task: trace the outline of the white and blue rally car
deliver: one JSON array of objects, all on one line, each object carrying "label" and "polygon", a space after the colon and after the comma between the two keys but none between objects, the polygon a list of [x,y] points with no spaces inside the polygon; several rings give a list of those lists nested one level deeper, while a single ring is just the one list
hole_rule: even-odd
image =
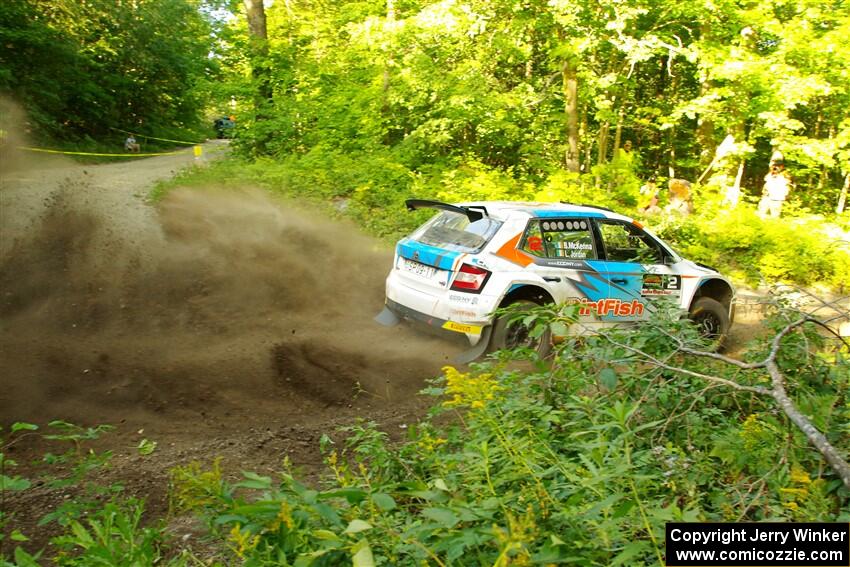
[{"label": "white and blue rally car", "polygon": [[604,326],[638,322],[650,316],[659,297],[677,302],[699,326],[704,335],[722,344],[734,317],[736,291],[729,280],[711,268],[686,260],[635,220],[600,207],[562,203],[480,202],[452,204],[423,200],[407,200],[407,209],[434,208],[438,213],[396,245],[393,267],[386,281],[385,308],[375,319],[384,325],[393,325],[406,318],[466,336],[472,348],[462,358],[468,361],[494,350],[524,346],[547,352],[552,337],[533,338],[516,317],[494,316],[496,309],[512,306],[515,310],[543,304],[579,304],[578,319],[569,332],[587,333]]}]

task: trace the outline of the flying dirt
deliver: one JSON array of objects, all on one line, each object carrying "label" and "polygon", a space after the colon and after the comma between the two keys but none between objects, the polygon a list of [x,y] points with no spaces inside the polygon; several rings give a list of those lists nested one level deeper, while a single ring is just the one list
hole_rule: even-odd
[{"label": "flying dirt", "polygon": [[404,406],[459,348],[405,329],[384,329],[371,321],[383,301],[383,280],[392,257],[389,247],[358,233],[355,227],[304,210],[256,190],[178,189],[155,207],[142,201],[152,181],[167,177],[190,157],[169,156],[127,163],[83,167],[54,161],[5,175],[0,190],[0,320],[0,414],[3,422],[61,419],[77,423],[123,423],[161,433],[203,435],[200,425],[318,423],[346,408],[368,412],[368,408]]}]

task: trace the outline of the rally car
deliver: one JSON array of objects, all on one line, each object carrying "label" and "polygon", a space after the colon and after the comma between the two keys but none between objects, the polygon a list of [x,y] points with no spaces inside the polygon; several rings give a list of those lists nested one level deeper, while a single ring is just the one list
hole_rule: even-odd
[{"label": "rally car", "polygon": [[454,204],[415,199],[406,201],[407,209],[434,208],[437,212],[432,218],[396,245],[393,266],[386,281],[385,307],[375,320],[385,325],[394,325],[405,319],[424,323],[445,332],[465,335],[471,347],[461,358],[469,362],[487,352],[505,348],[530,347],[545,355],[551,345],[551,336],[535,337],[514,317],[495,315],[498,308],[526,309],[537,304],[578,304],[577,319],[569,333],[588,333],[605,326],[639,322],[649,318],[661,297],[677,303],[699,327],[703,335],[721,345],[734,318],[736,292],[729,280],[713,269],[682,258],[673,249],[634,220],[601,207],[563,203],[477,202]]}]

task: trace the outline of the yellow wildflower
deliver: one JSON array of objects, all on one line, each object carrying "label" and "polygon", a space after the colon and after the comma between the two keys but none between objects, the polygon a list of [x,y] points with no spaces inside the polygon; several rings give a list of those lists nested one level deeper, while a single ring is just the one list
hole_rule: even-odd
[{"label": "yellow wildflower", "polygon": [[792,482],[805,485],[811,484],[812,480],[806,471],[802,469],[795,465],[792,469],[790,473],[790,478]]},{"label": "yellow wildflower", "polygon": [[529,547],[537,537],[537,527],[534,510],[531,505],[528,504],[525,515],[517,516],[506,510],[506,518],[508,523],[507,530],[493,523],[492,529],[501,549],[500,554],[494,563],[494,567],[523,566],[531,565],[531,558]]},{"label": "yellow wildflower", "polygon": [[229,533],[228,540],[232,545],[228,546],[238,555],[239,559],[244,559],[246,553],[256,548],[261,538],[257,535],[252,537],[247,530],[243,531],[240,524],[236,523]]},{"label": "yellow wildflower", "polygon": [[762,437],[765,430],[764,424],[759,421],[759,414],[750,414],[745,420],[740,431],[740,435],[744,442],[745,447],[748,449],[752,449],[758,445],[763,441]]},{"label": "yellow wildflower", "polygon": [[276,517],[276,521],[280,526],[280,522],[281,523],[286,526],[288,530],[292,530],[294,526],[294,522],[291,513],[291,508],[287,501],[282,501],[281,504],[280,509]]},{"label": "yellow wildflower", "polygon": [[469,407],[473,409],[481,409],[490,401],[494,399],[497,393],[503,390],[491,373],[483,373],[475,375],[471,373],[461,373],[455,367],[447,366],[442,368],[447,382],[446,393],[450,398],[442,403],[447,407]]},{"label": "yellow wildflower", "polygon": [[417,443],[420,449],[424,452],[429,453],[434,451],[438,447],[446,442],[446,439],[432,436],[431,433],[426,431],[420,437]]}]

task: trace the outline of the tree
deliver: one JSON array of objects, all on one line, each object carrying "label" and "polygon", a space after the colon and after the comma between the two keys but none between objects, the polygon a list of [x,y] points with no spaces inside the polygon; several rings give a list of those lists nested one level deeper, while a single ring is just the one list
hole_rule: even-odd
[{"label": "tree", "polygon": [[209,23],[203,18],[193,0],[149,0],[127,3],[94,0],[83,3],[66,0],[11,0],[0,7],[0,87],[19,100],[42,132],[58,138],[72,139],[84,136],[105,137],[111,133],[111,128],[155,130],[159,128],[179,128],[196,124],[202,104],[195,88],[213,68],[207,57],[210,47]]},{"label": "tree", "polygon": [[270,71],[267,60],[269,52],[267,22],[263,0],[244,0],[246,15],[250,37],[250,57],[252,64],[252,74],[256,84],[255,107],[259,113],[263,107],[272,101],[273,95],[271,84]]}]

